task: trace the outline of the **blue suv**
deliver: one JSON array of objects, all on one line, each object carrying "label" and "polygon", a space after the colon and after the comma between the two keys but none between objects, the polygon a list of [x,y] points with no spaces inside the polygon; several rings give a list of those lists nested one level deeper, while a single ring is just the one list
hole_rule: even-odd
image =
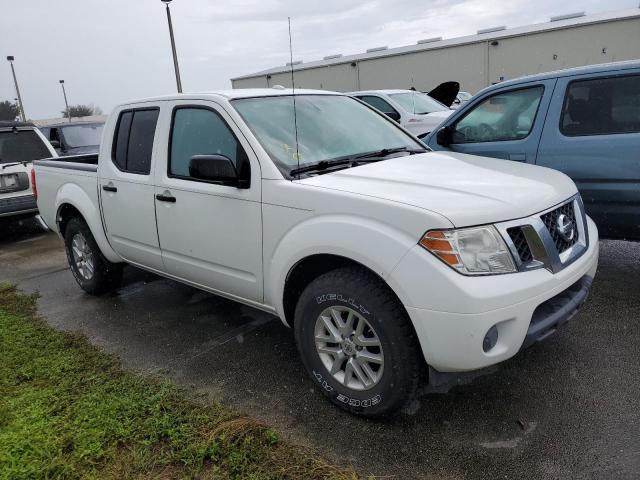
[{"label": "blue suv", "polygon": [[432,149],[474,154],[545,166],[562,171],[574,180],[582,196],[587,212],[597,224],[602,237],[640,240],[640,60],[575,68],[520,78],[488,87],[476,95],[423,140]]}]

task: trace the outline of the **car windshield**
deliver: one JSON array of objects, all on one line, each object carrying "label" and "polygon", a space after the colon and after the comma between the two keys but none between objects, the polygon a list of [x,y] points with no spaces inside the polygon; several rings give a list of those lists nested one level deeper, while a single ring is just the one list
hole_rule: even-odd
[{"label": "car windshield", "polygon": [[403,93],[390,94],[390,97],[399,104],[407,111],[416,114],[427,114],[440,111],[448,111],[449,108],[427,95],[420,92],[407,92]]},{"label": "car windshield", "polygon": [[0,132],[0,164],[29,161],[51,157],[51,154],[42,139],[32,130],[19,130],[17,131],[4,131]]},{"label": "car windshield", "polygon": [[[322,161],[393,149],[424,149],[424,147],[401,130],[385,117],[351,97],[335,95],[303,95],[295,95],[296,114],[294,118],[294,104],[292,95],[238,99],[232,101],[233,106],[243,118],[263,147],[283,173],[289,176],[292,170]],[[296,150],[296,130],[293,123],[297,122],[297,153]]]},{"label": "car windshield", "polygon": [[100,145],[101,138],[104,124],[88,124],[86,125],[70,125],[61,127],[62,133],[64,140],[68,147],[74,148],[79,147]]}]

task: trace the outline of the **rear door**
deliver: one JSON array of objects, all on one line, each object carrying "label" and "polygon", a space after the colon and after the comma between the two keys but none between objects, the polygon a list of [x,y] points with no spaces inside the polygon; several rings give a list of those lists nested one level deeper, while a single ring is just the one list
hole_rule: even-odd
[{"label": "rear door", "polygon": [[559,78],[542,137],[537,164],[563,171],[575,181],[582,195],[586,210],[598,225],[601,235],[616,238],[640,239],[640,69],[629,69]]},{"label": "rear door", "polygon": [[114,135],[105,137],[105,144],[101,146],[98,183],[105,229],[112,248],[127,261],[161,271],[163,267],[156,226],[152,161],[155,144],[156,127],[160,110],[158,106],[141,105],[123,110],[109,121],[117,122],[115,126],[107,129]]},{"label": "rear door", "polygon": [[[156,206],[158,233],[166,272],[176,277],[210,290],[259,302],[263,301],[262,258],[261,175],[258,160],[246,139],[223,107],[216,103],[207,101],[178,101],[172,103],[172,110],[162,122],[170,124],[168,142],[163,142],[159,156],[161,162],[156,170]],[[223,155],[231,159],[240,175],[247,183],[241,188],[193,178],[190,174],[189,163],[193,155]]]},{"label": "rear door", "polygon": [[[556,79],[521,84],[500,90],[494,90],[481,96],[471,104],[462,108],[460,114],[456,114],[444,125],[450,125],[451,133],[451,144],[447,147],[453,151],[530,163],[535,163],[538,145],[542,131],[545,116]],[[437,150],[443,149],[436,142],[436,135],[432,135],[428,145]]]}]

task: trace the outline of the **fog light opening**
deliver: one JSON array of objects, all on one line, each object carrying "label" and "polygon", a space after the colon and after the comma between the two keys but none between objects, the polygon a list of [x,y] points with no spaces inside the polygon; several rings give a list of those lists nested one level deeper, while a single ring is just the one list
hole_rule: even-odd
[{"label": "fog light opening", "polygon": [[485,336],[483,340],[483,351],[486,353],[493,349],[497,342],[498,338],[498,331],[496,326],[494,324],[488,331]]}]

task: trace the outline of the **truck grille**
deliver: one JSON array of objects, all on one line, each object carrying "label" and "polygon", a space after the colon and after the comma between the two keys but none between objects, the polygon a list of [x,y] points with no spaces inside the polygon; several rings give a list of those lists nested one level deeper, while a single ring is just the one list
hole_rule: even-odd
[{"label": "truck grille", "polygon": [[521,227],[514,227],[506,229],[516,249],[521,262],[526,263],[531,262],[533,258],[531,251],[523,231]]},{"label": "truck grille", "polygon": [[[554,242],[559,253],[561,253],[565,251],[575,244],[578,240],[579,233],[577,227],[574,209],[573,202],[569,202],[550,212],[543,214],[541,218],[549,232]],[[566,220],[571,223],[574,232],[572,238],[569,240],[563,237],[559,230],[559,224],[558,220],[561,216],[562,214]]]},{"label": "truck grille", "polygon": [[519,271],[527,271],[543,267],[553,273],[559,272],[576,260],[588,249],[589,241],[587,222],[581,198],[576,195],[559,206],[528,217],[496,224],[512,255]]}]

